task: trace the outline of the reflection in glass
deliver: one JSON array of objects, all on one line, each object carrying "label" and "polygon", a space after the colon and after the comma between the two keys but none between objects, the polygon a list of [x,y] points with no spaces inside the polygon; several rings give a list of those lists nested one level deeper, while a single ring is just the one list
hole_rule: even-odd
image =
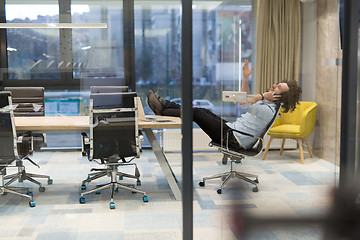
[{"label": "reflection in glass", "polygon": [[[239,90],[239,76],[241,76],[240,67],[245,59],[249,59],[251,66],[253,59],[253,48],[252,35],[254,31],[252,20],[252,1],[243,1],[239,4],[219,2],[209,2],[195,1],[193,5],[193,90],[194,107],[199,107],[199,104],[203,104],[216,114],[234,115],[234,106],[226,106],[227,110],[221,111],[221,90]],[[135,1],[135,41],[136,87],[139,94],[144,98],[148,88],[156,90],[160,95],[179,103],[181,84],[180,80],[181,44],[181,6],[180,1],[176,4],[172,2],[167,4],[154,2],[150,5],[143,2]],[[145,110],[147,114],[152,112],[146,105]],[[250,79],[251,89],[253,79]]]},{"label": "reflection in glass", "polygon": [[101,1],[92,1],[90,5],[87,1],[72,1],[71,10],[71,18],[73,23],[107,23],[107,29],[93,29],[85,28],[72,30],[73,70],[73,78],[124,78],[123,47],[123,26],[122,1],[107,1],[106,4]]},{"label": "reflection in glass", "polygon": [[[58,67],[60,61],[59,38],[59,29],[7,29],[7,46],[8,68],[8,79],[57,79],[61,76]],[[9,0],[6,3],[6,8],[5,10],[7,23],[59,23],[59,9],[57,1],[49,1],[45,4],[37,4],[33,2],[30,4],[14,4]]]}]

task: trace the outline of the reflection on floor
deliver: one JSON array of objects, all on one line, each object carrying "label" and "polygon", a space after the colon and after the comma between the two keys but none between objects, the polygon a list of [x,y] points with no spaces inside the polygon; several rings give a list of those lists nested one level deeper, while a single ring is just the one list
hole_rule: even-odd
[{"label": "reflection on floor", "polygon": [[[86,177],[90,169],[98,166],[95,162],[90,162],[78,152],[46,152],[34,153],[32,158],[42,167],[39,169],[27,163],[27,171],[50,175],[54,181],[53,185],[47,185],[46,180],[42,180],[47,190],[41,193],[35,185],[26,181],[22,183],[15,182],[14,185],[24,185],[32,188],[37,207],[29,208],[27,199],[9,194],[0,196],[0,239],[35,239],[39,240],[74,239],[139,239],[143,240],[166,239],[182,239],[182,201],[175,201],[170,192],[169,187],[152,151],[146,149],[136,162],[141,172],[142,185],[138,188],[147,192],[149,197],[149,203],[142,202],[142,195],[121,190],[115,194],[116,209],[109,210],[110,192],[104,191],[100,194],[90,194],[86,196],[86,204],[79,203],[81,181]],[[253,193],[249,184],[245,183],[240,184],[242,190],[231,185],[225,187],[221,195],[215,193],[221,180],[209,180],[203,188],[198,183],[202,177],[227,171],[230,165],[221,165],[221,156],[218,152],[194,153],[194,239],[218,240],[223,239],[237,239],[229,226],[232,206],[236,205],[258,216],[284,215],[301,217],[311,215],[322,216],[326,214],[331,202],[330,196],[333,188],[336,183],[338,168],[325,160],[306,158],[304,166],[300,164],[298,152],[286,152],[280,157],[278,151],[271,151],[264,162],[260,158],[244,160],[242,164],[237,164],[238,170],[259,175],[259,192]],[[285,231],[281,228],[262,228],[249,239],[321,239],[322,235],[321,228],[313,225]],[[181,153],[166,153],[169,161],[178,179],[181,179]],[[108,180],[103,179],[95,183],[91,183],[88,188],[94,187],[96,183],[104,182]],[[132,182],[124,178],[123,182]],[[130,168],[124,170],[133,172]]]}]

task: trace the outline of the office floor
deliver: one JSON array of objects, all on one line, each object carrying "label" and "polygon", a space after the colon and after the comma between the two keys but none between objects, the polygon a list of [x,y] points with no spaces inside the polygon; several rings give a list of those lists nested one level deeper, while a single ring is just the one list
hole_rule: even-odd
[{"label": "office floor", "polygon": [[[182,239],[182,203],[173,199],[165,178],[151,150],[144,150],[140,159],[136,160],[142,175],[142,184],[139,188],[147,192],[149,197],[149,203],[142,202],[142,195],[121,190],[115,194],[116,209],[109,210],[110,195],[108,190],[98,194],[86,195],[86,204],[79,204],[81,182],[92,167],[99,167],[95,162],[90,162],[78,152],[37,152],[31,157],[41,166],[40,170],[26,162],[28,172],[47,174],[54,180],[53,185],[47,185],[46,180],[41,180],[46,188],[46,192],[39,192],[35,185],[27,182],[13,184],[30,186],[36,202],[36,208],[29,208],[27,199],[10,194],[0,196],[0,239],[34,239],[38,240],[75,239],[91,239],[160,240]],[[242,164],[237,164],[238,170],[259,175],[259,192],[253,193],[249,184],[229,185],[220,196],[216,192],[221,180],[209,180],[203,188],[198,183],[202,177],[222,172],[228,171],[229,165],[221,165],[221,155],[216,152],[202,152],[194,153],[194,239],[218,240],[223,239],[229,240],[236,239],[230,219],[234,212],[234,206],[257,217],[269,216],[274,219],[278,216],[294,217],[325,216],[331,204],[331,193],[337,178],[338,168],[326,161],[317,158],[311,159],[306,153],[304,166],[300,164],[298,152],[287,151],[280,157],[277,151],[270,151],[267,160],[254,159],[244,160]],[[322,228],[315,224],[291,229],[280,227],[262,227],[249,235],[248,239],[322,239]],[[181,180],[181,153],[166,153],[168,159],[177,177]],[[92,182],[87,189],[96,184]],[[132,171],[129,167],[123,171]],[[96,183],[108,181],[104,179]],[[125,178],[124,182],[131,182]]]}]

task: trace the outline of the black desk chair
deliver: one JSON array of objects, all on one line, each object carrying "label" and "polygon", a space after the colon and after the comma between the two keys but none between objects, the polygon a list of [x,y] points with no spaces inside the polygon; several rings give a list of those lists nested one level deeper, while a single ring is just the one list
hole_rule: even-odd
[{"label": "black desk chair", "polygon": [[[221,195],[223,187],[231,178],[238,178],[254,185],[252,189],[253,192],[258,192],[258,183],[259,183],[257,175],[236,171],[234,165],[236,163],[241,163],[242,160],[247,157],[255,157],[259,155],[263,150],[263,145],[264,137],[270,129],[274,123],[279,114],[280,107],[279,107],[268,125],[266,129],[260,137],[256,137],[250,134],[239,131],[232,129],[228,130],[227,134],[226,145],[222,145],[211,141],[208,145],[218,147],[218,151],[223,154],[222,162],[225,166],[230,159],[231,163],[230,171],[223,173],[218,174],[208,177],[204,177],[202,181],[198,183],[201,187],[205,186],[205,181],[207,180],[221,178],[222,182],[220,188],[217,189],[217,193]],[[257,139],[252,148],[247,150],[241,148],[233,149],[229,147],[229,137],[233,132],[237,132],[244,135],[252,137]]]},{"label": "black desk chair", "polygon": [[[45,116],[44,106],[45,104],[44,97],[44,87],[6,87],[5,90],[11,92],[12,102],[15,107],[14,112],[14,116],[19,117]],[[22,161],[18,161],[18,173],[6,176],[5,179],[9,179],[9,184],[17,180],[21,182],[25,180],[31,181],[39,186],[39,191],[44,193],[45,187],[39,182],[33,178],[48,178],[48,184],[52,184],[53,180],[48,175],[44,175],[31,173],[26,172],[25,167]],[[28,152],[22,154],[32,155],[33,151],[40,150],[41,147],[46,146],[46,135],[43,133],[33,133],[29,131],[21,135],[25,139],[29,139],[31,144]],[[33,161],[28,155],[24,160],[27,160],[39,168],[41,167]]]},{"label": "black desk chair", "polygon": [[[112,93],[115,93],[128,92],[129,89],[128,86],[90,86],[90,94]],[[82,156],[86,156],[86,152],[89,145],[87,134],[84,132],[82,133],[81,134],[82,152]]]},{"label": "black desk chair", "polygon": [[[22,158],[27,156],[19,156],[17,145],[21,143],[24,148],[25,143],[21,137],[18,138],[16,134],[15,125],[10,92],[2,91],[4,92],[0,92],[0,157],[0,194],[4,195],[7,193],[18,195],[24,197],[29,198],[29,207],[35,207],[32,194],[27,187],[9,187],[10,182],[4,183],[4,181],[6,174],[6,169],[9,167],[18,167],[12,163],[16,163],[21,162]],[[30,148],[30,143],[28,140],[26,146]],[[25,189],[26,193],[17,192]]]},{"label": "black desk chair", "polygon": [[[140,141],[138,135],[137,94],[130,92],[125,93],[111,93],[91,94],[90,99],[90,137],[84,142],[89,142],[89,148],[85,148],[89,161],[95,161],[101,165],[105,165],[106,169],[91,169],[96,172],[89,174],[87,179],[83,180],[81,188],[86,191],[86,184],[96,179],[106,176],[110,176],[110,182],[102,184],[98,184],[95,189],[81,193],[80,203],[86,203],[85,195],[93,192],[100,193],[101,190],[111,188],[111,194],[110,209],[115,209],[115,204],[113,198],[114,192],[120,189],[130,190],[134,193],[143,193],[143,202],[148,202],[148,197],[146,193],[135,188],[135,184],[125,184],[117,182],[117,178],[130,177],[137,179],[137,185],[140,185],[140,174],[135,163],[131,163],[132,160],[140,157]],[[126,174],[118,171],[118,166],[135,165],[135,175]]]}]

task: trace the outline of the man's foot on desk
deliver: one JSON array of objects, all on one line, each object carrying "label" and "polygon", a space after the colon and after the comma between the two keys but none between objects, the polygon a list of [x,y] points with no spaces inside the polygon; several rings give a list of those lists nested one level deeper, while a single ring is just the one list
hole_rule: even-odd
[{"label": "man's foot on desk", "polygon": [[152,111],[157,115],[161,115],[161,111],[163,110],[163,104],[161,102],[161,97],[160,97],[151,89],[149,89],[147,95],[148,100],[148,104]]}]

